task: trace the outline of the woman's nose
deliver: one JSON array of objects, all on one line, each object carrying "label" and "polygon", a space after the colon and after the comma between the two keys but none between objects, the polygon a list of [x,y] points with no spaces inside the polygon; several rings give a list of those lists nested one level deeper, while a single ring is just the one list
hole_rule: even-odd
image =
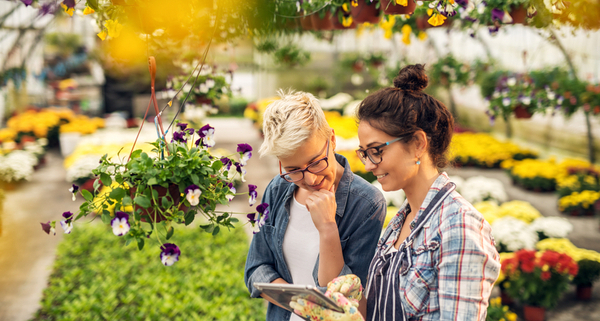
[{"label": "woman's nose", "polygon": [[377,166],[375,163],[374,165],[368,157],[364,165],[366,171],[370,171],[372,172]]},{"label": "woman's nose", "polygon": [[308,171],[305,171],[304,174],[304,180],[307,185],[314,185],[317,181],[317,174],[314,174]]}]

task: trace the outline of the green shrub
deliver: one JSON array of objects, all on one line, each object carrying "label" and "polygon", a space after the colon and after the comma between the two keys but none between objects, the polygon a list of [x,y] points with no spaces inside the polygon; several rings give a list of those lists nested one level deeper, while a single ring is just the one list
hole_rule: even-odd
[{"label": "green shrub", "polygon": [[180,229],[179,234],[182,254],[178,263],[169,267],[161,265],[159,259],[160,251],[158,246],[148,247],[140,252],[135,245],[124,247],[124,240],[111,234],[107,226],[96,224],[81,224],[74,229],[72,234],[59,245],[54,270],[50,277],[48,288],[44,291],[41,306],[33,320],[264,320],[266,310],[263,300],[251,299],[243,281],[243,271],[248,245],[247,237],[241,228],[222,232],[215,236],[188,228]]}]

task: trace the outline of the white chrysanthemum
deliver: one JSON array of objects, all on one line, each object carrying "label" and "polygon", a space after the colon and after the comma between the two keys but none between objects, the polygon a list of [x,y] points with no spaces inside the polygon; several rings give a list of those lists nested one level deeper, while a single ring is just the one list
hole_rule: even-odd
[{"label": "white chrysanthemum", "polygon": [[375,181],[371,184],[374,186],[382,193],[386,201],[387,206],[388,205],[392,205],[396,207],[401,207],[405,200],[405,194],[403,190],[394,191],[388,192],[383,190],[381,184],[377,181]]},{"label": "white chrysanthemum", "polygon": [[485,176],[476,176],[466,179],[461,187],[461,194],[469,203],[477,203],[483,201],[496,201],[497,203],[501,203],[507,201],[507,195],[504,189],[502,182],[496,179],[484,177]]},{"label": "white chrysanthemum", "polygon": [[534,249],[538,239],[537,233],[531,230],[525,222],[515,218],[507,216],[495,220],[491,226],[492,228],[492,234],[496,242],[496,246],[500,249],[502,244],[509,251],[516,251],[522,249]]},{"label": "white chrysanthemum", "polygon": [[23,150],[15,150],[4,156],[0,156],[0,177],[3,181],[10,182],[24,180],[30,180],[34,171],[34,167],[38,162],[37,157],[31,153]]},{"label": "white chrysanthemum", "polygon": [[534,220],[529,226],[530,229],[535,232],[540,232],[551,238],[565,238],[573,229],[572,225],[566,218],[558,217],[541,217]]},{"label": "white chrysanthemum", "polygon": [[101,155],[89,155],[87,156],[78,158],[67,170],[66,179],[70,182],[74,182],[78,180],[78,179],[91,178],[93,177],[92,170],[98,167]]}]

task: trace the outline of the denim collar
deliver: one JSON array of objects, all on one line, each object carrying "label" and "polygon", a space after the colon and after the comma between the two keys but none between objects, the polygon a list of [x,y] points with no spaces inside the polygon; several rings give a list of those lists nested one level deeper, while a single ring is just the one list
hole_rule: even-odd
[{"label": "denim collar", "polygon": [[[350,189],[351,184],[354,179],[354,175],[346,158],[339,154],[335,154],[335,157],[338,163],[344,167],[344,171],[340,180],[338,184],[335,194],[337,207],[336,216],[343,217],[345,210],[346,205],[348,200]],[[285,194],[285,206],[288,210],[293,197],[293,194],[296,189],[297,185],[293,183],[283,181],[288,184]],[[289,215],[289,209],[288,212]]]}]

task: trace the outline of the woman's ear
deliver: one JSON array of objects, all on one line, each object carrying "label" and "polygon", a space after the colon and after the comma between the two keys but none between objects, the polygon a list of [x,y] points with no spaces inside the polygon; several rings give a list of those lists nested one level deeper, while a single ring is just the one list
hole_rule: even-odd
[{"label": "woman's ear", "polygon": [[332,129],[331,140],[331,145],[333,146],[333,150],[335,153],[336,145],[336,140],[335,131],[336,130]]},{"label": "woman's ear", "polygon": [[415,157],[419,158],[421,157],[427,152],[428,148],[428,141],[427,136],[425,132],[421,130],[419,130],[414,133],[414,139]]}]

